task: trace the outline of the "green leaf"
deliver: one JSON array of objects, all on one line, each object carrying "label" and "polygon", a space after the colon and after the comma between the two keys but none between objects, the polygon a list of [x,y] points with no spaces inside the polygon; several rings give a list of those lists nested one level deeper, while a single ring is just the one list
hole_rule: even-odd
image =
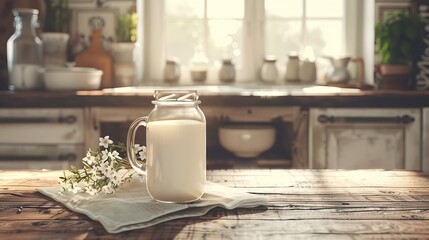
[{"label": "green leaf", "polygon": [[411,49],[410,45],[409,45],[405,43],[401,44],[399,49],[403,59],[406,60],[412,60],[410,59],[411,53]]},{"label": "green leaf", "polygon": [[389,52],[385,52],[387,53],[383,54],[382,59],[384,63],[391,63],[391,53]]},{"label": "green leaf", "polygon": [[411,41],[415,40],[417,37],[417,33],[418,29],[412,28],[406,28],[405,31],[406,35],[405,33],[407,39]]},{"label": "green leaf", "polygon": [[412,55],[418,52],[421,47],[421,43],[425,36],[424,28],[426,24],[422,18],[416,14],[390,13],[384,22],[378,23],[375,28],[375,39],[377,51],[381,58],[382,63],[391,64],[395,63],[398,64],[409,63]]},{"label": "green leaf", "polygon": [[388,51],[390,47],[390,46],[389,42],[384,42],[381,47],[380,51],[383,52],[388,52]]}]

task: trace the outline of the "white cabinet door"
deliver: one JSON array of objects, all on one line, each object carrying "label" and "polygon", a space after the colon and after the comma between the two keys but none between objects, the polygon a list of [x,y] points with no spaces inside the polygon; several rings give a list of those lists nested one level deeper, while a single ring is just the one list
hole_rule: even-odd
[{"label": "white cabinet door", "polygon": [[84,141],[84,113],[83,109],[75,108],[25,108],[21,109],[17,108],[13,108],[9,109],[0,109],[0,144],[58,144],[62,143],[67,144],[82,144]]},{"label": "white cabinet door", "polygon": [[310,168],[360,169],[368,169],[372,168],[391,169],[402,169],[421,170],[420,138],[421,116],[420,109],[310,109]]},{"label": "white cabinet door", "polygon": [[56,170],[61,169],[68,169],[70,165],[81,166],[80,159],[85,156],[84,144],[85,128],[85,116],[83,108],[2,108],[0,111],[0,169],[52,169]]}]

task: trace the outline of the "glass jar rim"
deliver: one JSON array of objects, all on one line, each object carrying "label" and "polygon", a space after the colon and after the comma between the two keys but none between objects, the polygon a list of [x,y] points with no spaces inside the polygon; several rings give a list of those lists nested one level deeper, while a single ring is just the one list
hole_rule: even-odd
[{"label": "glass jar rim", "polygon": [[165,104],[163,103],[172,104],[170,103],[179,104],[188,103],[195,104],[199,104],[200,102],[198,94],[196,90],[155,90],[154,95],[155,100],[151,102],[154,104]]}]

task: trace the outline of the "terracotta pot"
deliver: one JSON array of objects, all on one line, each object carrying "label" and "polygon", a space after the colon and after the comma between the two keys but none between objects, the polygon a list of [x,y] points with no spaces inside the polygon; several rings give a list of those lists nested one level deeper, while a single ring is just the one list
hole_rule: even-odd
[{"label": "terracotta pot", "polygon": [[409,77],[412,71],[412,66],[410,65],[386,65],[384,64],[380,66],[380,70],[382,78],[382,82],[381,89],[396,90],[408,89],[409,87]]},{"label": "terracotta pot", "polygon": [[412,71],[412,66],[410,65],[394,65],[382,64],[380,67],[381,74],[384,75],[407,75],[411,73]]},{"label": "terracotta pot", "polygon": [[391,74],[393,75],[382,75],[382,82],[381,89],[390,90],[401,90],[410,88],[408,86],[408,84],[409,80],[408,75],[397,75]]}]

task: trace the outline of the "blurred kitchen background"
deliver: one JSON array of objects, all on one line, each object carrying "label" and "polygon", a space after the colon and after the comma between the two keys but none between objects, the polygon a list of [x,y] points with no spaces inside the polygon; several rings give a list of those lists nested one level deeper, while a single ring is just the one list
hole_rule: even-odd
[{"label": "blurred kitchen background", "polygon": [[[41,25],[39,33],[55,31],[69,33],[67,45],[67,61],[72,62],[77,55],[90,44],[91,31],[87,21],[94,17],[101,17],[106,23],[102,30],[104,47],[110,52],[116,65],[116,78],[112,86],[125,86],[163,83],[165,66],[172,62],[180,67],[180,80],[171,79],[169,83],[186,84],[193,84],[190,72],[193,66],[203,65],[207,67],[207,77],[204,82],[208,84],[220,84],[218,73],[224,62],[230,61],[236,69],[234,82],[254,82],[285,83],[287,63],[297,57],[302,61],[314,61],[317,69],[316,78],[303,76],[303,81],[326,84],[326,72],[331,63],[328,57],[340,57],[361,58],[362,63],[351,63],[347,66],[352,75],[351,79],[372,84],[374,80],[374,24],[390,11],[412,11],[417,4],[410,0],[366,0],[362,1],[354,0],[264,0],[167,0],[163,1],[149,0],[45,0],[5,0],[0,2],[0,45],[1,83],[2,89],[7,89],[6,42],[14,31],[11,9],[21,7],[32,7],[40,10],[39,16]],[[278,72],[276,76],[265,79],[261,75],[261,68],[264,63],[270,65],[266,58],[274,60]],[[290,69],[288,81],[297,83],[300,79]],[[366,71],[360,71],[361,64]]]},{"label": "blurred kitchen background", "polygon": [[[208,168],[342,168],[429,169],[429,152],[423,150],[428,147],[429,109],[414,93],[423,91],[411,91],[397,95],[360,91],[379,88],[379,69],[380,57],[376,52],[374,27],[393,13],[417,13],[427,18],[429,1],[421,0],[133,0],[1,0],[0,5],[0,90],[0,97],[12,100],[0,103],[0,168],[39,168],[64,169],[80,161],[88,147],[96,147],[98,137],[108,135],[116,141],[124,142],[131,121],[150,112],[153,91],[160,88],[197,89],[203,100],[202,108],[207,118],[207,140]],[[73,74],[67,81],[68,72],[53,76],[51,86],[45,74],[45,87],[14,89],[8,72],[6,43],[15,31],[12,9],[31,8],[38,9],[37,32],[43,42],[44,61],[39,66],[52,67],[94,66],[99,59],[107,60],[99,67],[103,70],[101,85],[68,85],[87,79]],[[427,58],[418,66],[416,57],[413,67],[422,67],[422,73],[415,71],[411,77],[403,77],[407,84],[395,90],[428,89],[429,81],[425,81]],[[253,150],[264,145],[257,153],[248,153],[247,157],[237,155],[233,146],[226,146],[235,143]],[[98,40],[103,46],[99,56],[86,51],[96,44]],[[145,144],[144,133],[138,135],[138,142]],[[240,143],[244,139],[255,139],[253,143]],[[242,140],[224,142],[238,136]],[[418,85],[418,74],[422,79],[422,84]]]}]

